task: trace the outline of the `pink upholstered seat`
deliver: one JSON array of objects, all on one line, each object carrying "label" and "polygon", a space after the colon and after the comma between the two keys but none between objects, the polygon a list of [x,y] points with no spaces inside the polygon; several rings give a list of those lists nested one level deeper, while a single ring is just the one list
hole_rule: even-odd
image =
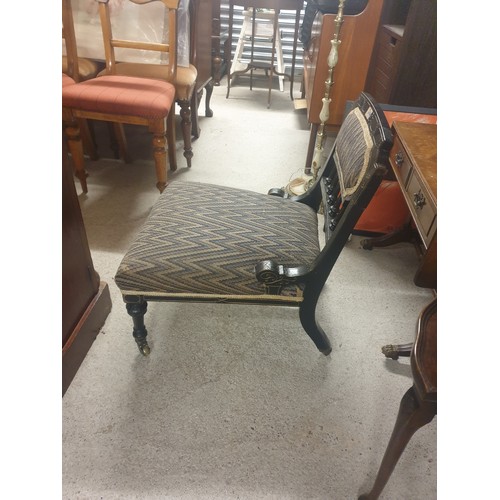
[{"label": "pink upholstered seat", "polygon": [[159,80],[113,75],[106,75],[84,82],[80,82],[78,85],[64,88],[62,97],[63,105],[70,108],[101,113],[144,117],[145,118],[163,118],[168,115],[175,97],[175,88],[172,84]]},{"label": "pink upholstered seat", "polygon": [[64,73],[62,73],[62,86],[63,88],[68,85],[71,85],[76,83],[75,80],[66,74]]}]

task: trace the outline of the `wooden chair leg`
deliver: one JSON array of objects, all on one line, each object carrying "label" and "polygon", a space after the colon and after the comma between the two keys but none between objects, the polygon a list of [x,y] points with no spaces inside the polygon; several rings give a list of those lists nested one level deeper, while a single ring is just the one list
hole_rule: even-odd
[{"label": "wooden chair leg", "polygon": [[79,124],[76,119],[71,121],[65,122],[65,132],[67,139],[69,152],[71,153],[75,174],[79,180],[83,192],[88,193],[86,178],[88,174],[85,170],[85,163],[82,140],[81,140]]},{"label": "wooden chair leg", "polygon": [[161,194],[167,185],[167,154],[166,147],[167,140],[166,136],[167,132],[165,129],[165,123],[162,119],[161,123],[152,124],[149,129],[153,134],[153,153],[154,157],[157,180],[156,186],[159,190]]},{"label": "wooden chair leg", "polygon": [[107,122],[108,131],[109,133],[110,147],[113,152],[115,160],[120,158],[120,150],[115,131],[114,126],[112,122]]},{"label": "wooden chair leg", "polygon": [[382,492],[390,477],[403,451],[413,435],[418,429],[432,421],[436,414],[437,408],[435,403],[419,402],[416,392],[413,385],[405,394],[402,398],[395,426],[378,472],[374,485],[369,493],[361,495],[358,500],[376,500]]},{"label": "wooden chair leg", "polygon": [[99,156],[98,156],[96,147],[94,139],[89,126],[88,120],[84,119],[79,119],[79,124],[82,141],[84,149],[87,153],[90,159],[94,161],[98,160]]},{"label": "wooden chair leg", "polygon": [[176,149],[175,110],[173,105],[167,117],[167,142],[169,163],[169,167],[171,171],[177,171]]},{"label": "wooden chair leg", "polygon": [[192,127],[191,133],[194,139],[198,139],[200,135],[200,129],[198,119],[198,110],[200,101],[203,95],[203,88],[198,92],[194,90],[191,100],[191,121]]},{"label": "wooden chair leg", "polygon": [[206,92],[205,101],[205,116],[208,117],[213,117],[213,111],[210,107],[210,105],[211,97],[213,93],[213,89],[214,85],[213,82],[211,82],[207,84],[205,88]]},{"label": "wooden chair leg", "polygon": [[141,353],[145,356],[150,355],[150,348],[147,341],[147,331],[144,322],[144,316],[147,310],[147,302],[143,300],[136,303],[127,303],[126,307],[128,314],[133,318],[133,336]]},{"label": "wooden chair leg", "polygon": [[113,124],[113,131],[115,135],[117,141],[120,154],[121,157],[125,163],[130,163],[130,156],[128,153],[128,149],[126,137],[123,124],[115,122]]},{"label": "wooden chair leg", "polygon": [[181,126],[183,135],[184,147],[184,156],[186,159],[188,168],[191,167],[191,160],[193,156],[192,148],[191,143],[191,118],[190,101],[180,100],[179,102],[180,106]]}]

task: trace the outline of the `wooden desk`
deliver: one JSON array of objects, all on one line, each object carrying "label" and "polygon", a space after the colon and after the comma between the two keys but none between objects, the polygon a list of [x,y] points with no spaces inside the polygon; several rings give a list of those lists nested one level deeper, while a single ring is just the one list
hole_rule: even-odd
[{"label": "wooden desk", "polygon": [[411,219],[405,227],[383,237],[367,239],[361,242],[364,249],[387,246],[402,241],[411,241],[415,227],[423,247],[422,259],[414,279],[415,285],[427,288],[437,289],[437,125],[431,124],[404,122],[394,121],[392,128],[394,139],[394,144],[390,156],[390,163],[401,189],[410,212]]}]

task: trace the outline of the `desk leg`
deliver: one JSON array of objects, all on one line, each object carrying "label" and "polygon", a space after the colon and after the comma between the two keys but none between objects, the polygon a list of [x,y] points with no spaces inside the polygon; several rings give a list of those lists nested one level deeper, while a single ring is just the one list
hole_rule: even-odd
[{"label": "desk leg", "polygon": [[415,388],[411,387],[402,398],[395,426],[379,469],[374,485],[369,493],[361,495],[358,500],[376,500],[382,492],[406,446],[415,432],[420,428],[432,421],[437,412],[437,407],[436,403],[419,402]]},{"label": "desk leg", "polygon": [[371,250],[375,247],[386,247],[394,244],[403,242],[414,243],[418,241],[416,233],[411,222],[411,217],[403,227],[385,235],[361,240],[360,244],[363,249]]}]

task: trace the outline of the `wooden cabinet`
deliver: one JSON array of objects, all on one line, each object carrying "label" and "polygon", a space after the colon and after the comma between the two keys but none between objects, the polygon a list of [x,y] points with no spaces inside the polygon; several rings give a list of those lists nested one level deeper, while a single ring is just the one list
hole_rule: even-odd
[{"label": "wooden cabinet", "polygon": [[437,108],[437,0],[385,0],[379,28],[368,75],[366,89],[378,102],[404,106]]},{"label": "wooden cabinet", "polygon": [[[361,13],[354,15],[345,15],[339,38],[341,42],[338,52],[338,62],[334,69],[333,78],[333,84],[330,93],[329,117],[325,125],[335,131],[341,126],[347,101],[354,101],[364,89],[376,36],[383,4],[383,0],[369,0],[365,8]],[[305,173],[310,174],[315,143],[319,125],[321,121],[319,117],[323,104],[322,100],[325,95],[325,82],[328,77],[328,66],[327,61],[336,28],[335,23],[336,14],[324,14],[320,12],[316,16],[311,31],[311,37],[308,48],[304,50],[303,63],[304,78],[303,79],[308,121],[311,125],[311,131],[305,166]]]},{"label": "wooden cabinet", "polygon": [[[340,34],[341,43],[339,47],[338,60],[333,76],[334,83],[331,90],[331,100],[327,125],[340,126],[343,116],[347,100],[355,100],[364,89],[381,14],[383,0],[369,0],[364,11],[356,15],[345,15]],[[311,32],[311,40],[308,47],[304,52],[304,82],[308,121],[312,124],[320,124],[319,114],[322,107],[322,99],[325,93],[325,84],[328,74],[327,60],[335,30],[335,20],[336,14],[323,14],[319,12],[316,17]]]},{"label": "wooden cabinet", "polygon": [[108,285],[100,280],[99,276],[94,269],[89,247],[74,183],[72,168],[69,161],[66,146],[65,138],[63,136],[62,173],[62,393],[65,393],[103,324],[111,309],[111,302]]}]

